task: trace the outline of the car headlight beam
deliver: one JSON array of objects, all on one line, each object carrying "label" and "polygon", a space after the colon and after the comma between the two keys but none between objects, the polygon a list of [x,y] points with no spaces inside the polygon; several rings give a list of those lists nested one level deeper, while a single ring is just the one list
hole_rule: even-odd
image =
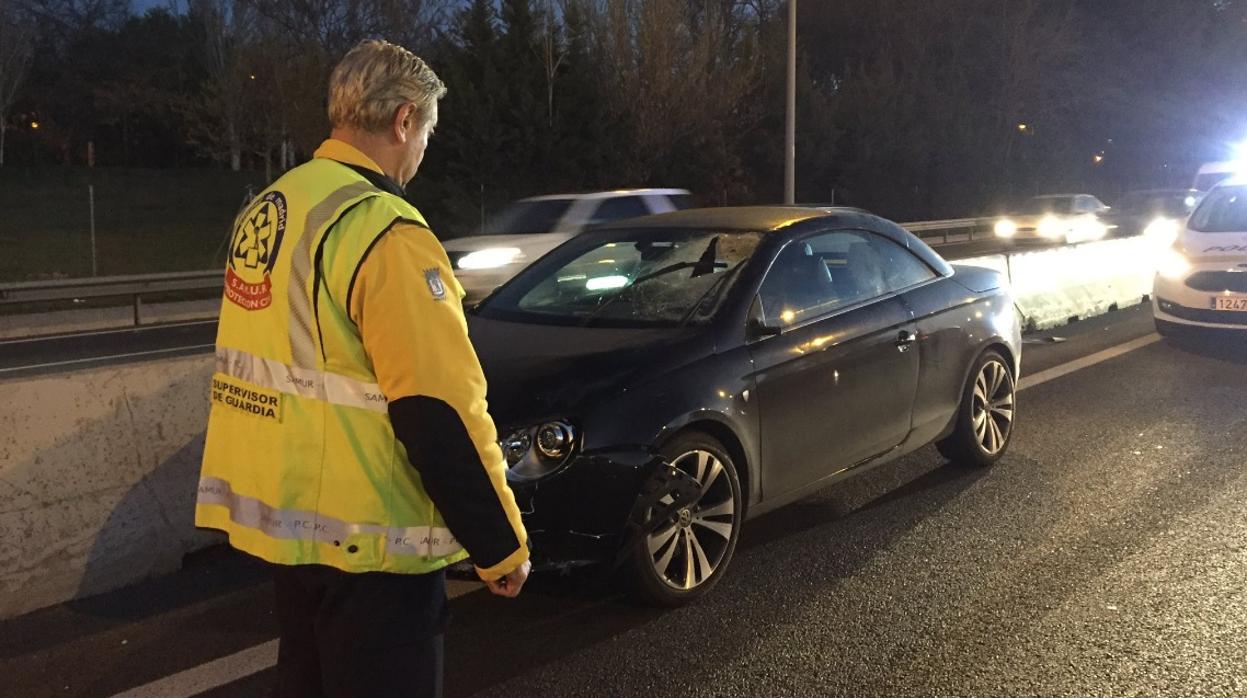
[{"label": "car headlight beam", "polygon": [[996,222],[994,228],[994,232],[997,237],[1006,238],[1010,238],[1017,234],[1018,228],[1015,222],[1007,218],[1003,218]]},{"label": "car headlight beam", "polygon": [[1148,224],[1144,230],[1144,237],[1160,245],[1169,246],[1176,240],[1180,230],[1179,222],[1171,218],[1162,217],[1158,217]]},{"label": "car headlight beam", "polygon": [[1049,215],[1041,219],[1037,227],[1037,231],[1042,237],[1050,239],[1055,239],[1063,237],[1067,230],[1067,226],[1063,225],[1060,219],[1054,216]]},{"label": "car headlight beam", "polygon": [[1172,280],[1176,280],[1184,276],[1192,267],[1190,261],[1178,250],[1172,247],[1165,250],[1160,257],[1157,264],[1157,272],[1161,277]]},{"label": "car headlight beam", "polygon": [[519,248],[509,247],[501,248],[488,248],[471,252],[463,256],[458,263],[459,270],[480,270],[493,269],[509,265],[520,259],[522,252]]}]

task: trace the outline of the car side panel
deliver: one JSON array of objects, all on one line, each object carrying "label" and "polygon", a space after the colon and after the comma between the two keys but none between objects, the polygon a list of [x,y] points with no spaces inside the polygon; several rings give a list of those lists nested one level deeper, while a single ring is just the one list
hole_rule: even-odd
[{"label": "car side panel", "polygon": [[915,315],[918,331],[919,376],[913,411],[913,428],[905,446],[921,446],[944,435],[957,412],[968,375],[974,361],[988,345],[998,342],[1005,344],[1016,358],[1020,337],[1020,326],[1008,294],[999,289],[982,293],[970,291],[952,279],[945,279],[907,292],[902,296]]},{"label": "car side panel", "polygon": [[741,447],[747,462],[735,464],[747,471],[739,474],[749,483],[748,502],[756,501],[758,483],[759,419],[748,350],[742,346],[719,353],[712,353],[680,368],[659,376],[589,408],[584,423],[598,425],[595,431],[583,434],[585,451],[625,446],[654,447],[690,425],[700,422],[713,422],[731,431]]}]

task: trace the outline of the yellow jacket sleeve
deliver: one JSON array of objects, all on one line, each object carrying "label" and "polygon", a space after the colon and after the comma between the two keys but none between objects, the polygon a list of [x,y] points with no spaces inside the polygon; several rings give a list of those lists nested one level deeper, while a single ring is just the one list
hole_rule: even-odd
[{"label": "yellow jacket sleeve", "polygon": [[404,445],[428,493],[456,537],[465,545],[482,579],[493,580],[505,575],[529,558],[527,535],[505,475],[507,467],[493,420],[487,412],[485,376],[469,338],[461,301],[462,291],[454,276],[444,248],[429,230],[412,223],[398,223],[380,238],[361,265],[351,293],[350,317],[358,327],[382,391],[387,398],[396,436]]}]

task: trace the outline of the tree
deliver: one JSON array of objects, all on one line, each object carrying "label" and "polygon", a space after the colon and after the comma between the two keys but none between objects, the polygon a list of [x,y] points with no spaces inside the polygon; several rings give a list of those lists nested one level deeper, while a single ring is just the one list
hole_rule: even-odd
[{"label": "tree", "polygon": [[208,77],[201,95],[191,98],[184,107],[190,139],[212,158],[228,162],[232,171],[241,170],[246,132],[246,111],[255,79],[244,64],[243,53],[253,38],[254,14],[245,0],[190,0],[188,12],[198,24],[200,57]]},{"label": "tree", "polygon": [[14,103],[28,71],[33,52],[33,47],[29,39],[29,29],[11,0],[0,0],[0,167],[4,166],[6,136],[10,109]]}]

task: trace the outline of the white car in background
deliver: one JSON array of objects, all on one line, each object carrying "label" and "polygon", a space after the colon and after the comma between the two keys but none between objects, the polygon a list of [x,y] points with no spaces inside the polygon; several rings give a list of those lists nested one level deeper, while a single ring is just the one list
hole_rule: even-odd
[{"label": "white car in background", "polygon": [[579,194],[534,197],[514,202],[497,214],[480,235],[446,240],[444,244],[457,278],[467,293],[464,303],[475,304],[529,264],[577,234],[589,228],[618,220],[690,208],[691,194],[684,189],[638,189]]},{"label": "white car in background", "polygon": [[1172,247],[1166,249],[1159,260],[1152,299],[1157,331],[1170,337],[1192,327],[1247,331],[1247,179],[1234,178],[1212,189],[1191,215]]},{"label": "white car in background", "polygon": [[1087,194],[1056,194],[1033,197],[1020,206],[1012,213],[997,220],[994,227],[995,237],[1013,242],[1065,243],[1070,244],[1099,240],[1105,237],[1111,227],[1100,218],[1111,209],[1095,196]]}]

